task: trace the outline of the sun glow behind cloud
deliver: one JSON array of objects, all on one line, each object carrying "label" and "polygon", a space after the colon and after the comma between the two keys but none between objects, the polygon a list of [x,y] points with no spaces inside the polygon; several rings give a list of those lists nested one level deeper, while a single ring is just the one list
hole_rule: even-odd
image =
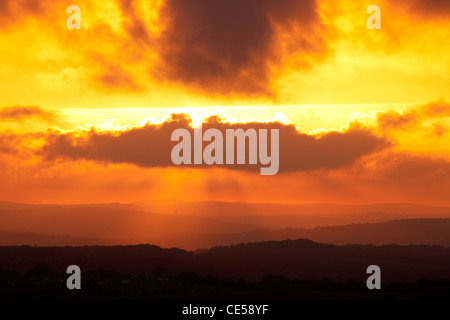
[{"label": "sun glow behind cloud", "polygon": [[[369,1],[302,1],[286,0],[282,6],[275,0],[248,0],[239,2],[203,0],[131,1],[78,1],[82,14],[82,29],[69,31],[66,26],[68,1],[10,1],[3,1],[0,7],[0,126],[0,193],[4,200],[43,202],[131,201],[146,198],[182,198],[287,202],[333,201],[337,202],[416,201],[447,204],[442,190],[448,190],[450,151],[449,135],[450,67],[450,7],[440,1],[415,0],[408,4],[387,0],[378,1],[382,11],[382,30],[370,30],[365,26]],[[337,166],[329,159],[314,158],[307,170],[284,173],[265,180],[251,172],[221,168],[140,167],[135,158],[129,156],[124,163],[116,163],[104,155],[75,148],[81,136],[93,145],[100,139],[113,139],[146,127],[153,128],[167,124],[173,114],[182,114],[192,120],[189,126],[197,126],[214,114],[229,125],[254,123],[269,125],[274,122],[286,129],[292,124],[298,135],[326,154],[336,146],[321,139],[366,137],[390,142],[388,146],[360,151],[357,146],[343,143],[333,157],[341,156],[348,160]],[[49,137],[60,143],[52,161],[35,152],[48,142]],[[301,164],[307,154],[295,160]],[[330,149],[319,149],[325,143]],[[135,140],[144,147],[145,141]]]}]

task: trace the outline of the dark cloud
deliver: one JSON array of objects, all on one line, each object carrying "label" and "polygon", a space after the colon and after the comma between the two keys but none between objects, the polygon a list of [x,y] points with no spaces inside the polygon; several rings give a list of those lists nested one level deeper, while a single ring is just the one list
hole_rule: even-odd
[{"label": "dark cloud", "polygon": [[[117,0],[120,17],[120,26],[126,33],[115,32],[110,25],[101,19],[91,21],[89,27],[75,32],[70,32],[65,28],[66,8],[72,3],[67,0],[58,1],[54,0],[1,0],[0,5],[0,28],[21,27],[21,23],[33,20],[57,40],[61,40],[68,52],[84,56],[95,82],[107,89],[130,91],[142,89],[136,83],[135,70],[142,70],[139,79],[144,83],[144,78],[181,86],[198,93],[209,95],[244,96],[264,96],[276,98],[276,91],[272,85],[273,70],[282,70],[288,60],[290,66],[297,69],[308,69],[323,58],[328,51],[327,29],[319,16],[316,0],[204,0],[166,0],[162,3],[156,24],[162,32],[153,32],[147,26],[141,4],[134,0]],[[101,9],[97,6],[83,0],[79,3],[82,13]],[[98,56],[104,56],[108,63],[99,62]]]},{"label": "dark cloud", "polygon": [[411,10],[415,13],[422,16],[433,17],[446,17],[450,16],[450,1],[446,0],[414,0],[408,2]]},{"label": "dark cloud", "polygon": [[63,157],[73,159],[84,159],[101,161],[115,163],[130,163],[145,167],[163,167],[171,165],[171,135],[172,131],[180,127],[188,128],[190,119],[174,115],[170,120],[161,125],[147,125],[143,127],[129,130],[116,135],[109,132],[104,133],[93,131],[88,131],[84,137],[76,137],[71,134],[61,134],[57,132],[50,134],[47,138],[47,142],[41,151],[48,159],[54,159],[59,157]]},{"label": "dark cloud", "polygon": [[[340,168],[353,163],[357,159],[365,155],[381,150],[390,146],[390,142],[384,138],[377,137],[369,130],[358,125],[354,125],[344,132],[331,132],[324,134],[319,137],[300,133],[292,126],[285,126],[285,137],[280,139],[280,169],[287,171],[300,171],[318,169],[333,169]],[[282,134],[280,129],[280,136]]]},{"label": "dark cloud", "polygon": [[390,11],[393,10],[397,11],[400,10],[402,14],[403,14],[416,19],[421,19],[431,21],[434,19],[447,19],[450,15],[450,1],[446,0],[411,0],[405,1],[389,0],[385,0],[385,6],[381,6],[383,13],[383,8]]},{"label": "dark cloud", "polygon": [[402,129],[409,128],[418,124],[419,124],[419,115],[415,112],[401,113],[395,112],[388,112],[384,113],[380,113],[377,117],[378,126],[383,130],[398,129]]},{"label": "dark cloud", "polygon": [[448,103],[444,100],[439,100],[425,105],[422,109],[423,114],[427,116],[432,117],[450,116],[450,104]]},{"label": "dark cloud", "polygon": [[[171,142],[171,134],[175,129],[182,128],[190,130],[193,144],[193,130],[190,126],[191,120],[187,115],[179,114],[159,125],[148,125],[118,133],[89,131],[80,137],[70,133],[64,134],[54,132],[48,135],[46,143],[39,153],[49,160],[60,158],[93,160],[109,163],[129,163],[144,167],[162,167],[173,166],[171,159],[171,150],[178,142]],[[217,117],[211,117],[204,122],[202,128],[204,133],[208,128],[215,128],[222,132],[224,139],[224,156],[225,154],[225,129],[279,129],[280,141],[279,157],[280,161],[279,172],[303,171],[307,170],[340,168],[350,164],[360,157],[388,147],[390,143],[385,139],[376,136],[368,130],[358,125],[354,125],[344,132],[331,132],[318,136],[309,135],[300,133],[293,125],[284,125],[278,122],[268,123],[248,123],[232,124],[223,122]],[[220,167],[252,171],[259,171],[261,164],[251,165],[230,165],[224,164]],[[202,142],[204,147],[210,142]],[[200,165],[190,165],[195,168]],[[248,163],[248,153],[246,157]]]},{"label": "dark cloud", "polygon": [[317,30],[324,27],[317,12],[315,0],[285,0],[281,1],[273,0],[190,0],[168,0],[163,2],[160,18],[166,29],[160,43],[162,63],[157,69],[157,76],[189,86],[210,94],[270,95],[270,65],[276,64],[281,52],[279,35],[280,30],[291,36],[287,54],[296,52],[301,60],[298,64],[307,67],[311,66],[310,62],[315,60],[314,56],[322,56],[326,51],[325,40],[317,34]]},{"label": "dark cloud", "polygon": [[[441,137],[448,131],[448,127],[445,121],[435,121],[437,119],[450,116],[450,105],[443,99],[416,107],[407,112],[398,112],[392,111],[379,113],[377,116],[377,120],[378,128],[385,132],[392,130],[400,130],[409,131],[421,129],[428,129],[428,134],[435,135],[433,136]],[[433,121],[430,127],[429,125],[429,121]]]},{"label": "dark cloud", "polygon": [[22,121],[28,119],[40,119],[50,123],[56,122],[56,117],[54,112],[42,109],[36,106],[10,106],[8,107],[4,107],[0,109],[0,121]]}]

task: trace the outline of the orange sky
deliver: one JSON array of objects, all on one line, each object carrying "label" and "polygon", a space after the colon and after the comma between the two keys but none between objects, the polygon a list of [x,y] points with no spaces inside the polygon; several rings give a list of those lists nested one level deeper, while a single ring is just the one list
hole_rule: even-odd
[{"label": "orange sky", "polygon": [[[290,0],[256,0],[234,1],[215,0],[87,1],[9,1],[0,3],[0,201],[44,203],[124,202],[154,198],[297,203],[313,202],[362,203],[387,202],[414,202],[450,206],[450,133],[450,3],[443,0],[386,1]],[[224,167],[175,167],[167,160],[172,146],[169,133],[175,127],[189,127],[203,122],[211,126],[280,128],[280,172],[274,176],[260,176],[257,172]],[[368,30],[366,8],[375,3],[381,8],[381,30]],[[81,8],[81,30],[68,30],[66,9],[72,3]]]}]

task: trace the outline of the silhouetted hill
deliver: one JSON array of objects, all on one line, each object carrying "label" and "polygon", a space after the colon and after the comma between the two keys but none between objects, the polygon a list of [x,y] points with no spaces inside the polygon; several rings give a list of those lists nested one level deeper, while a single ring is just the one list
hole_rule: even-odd
[{"label": "silhouetted hill", "polygon": [[192,235],[190,240],[191,245],[205,243],[207,247],[218,245],[227,245],[241,243],[306,238],[317,242],[334,244],[338,245],[353,244],[366,244],[381,245],[394,243],[400,245],[420,244],[450,246],[450,219],[405,219],[378,223],[356,224],[341,226],[319,227],[312,229],[304,229],[290,228],[274,230],[255,230],[242,233],[230,234],[202,235]]},{"label": "silhouetted hill", "polygon": [[[316,243],[309,240],[298,240],[272,241],[210,248],[196,254],[175,248],[165,249],[152,245],[119,246],[45,247],[16,246],[0,247],[0,296],[1,300],[10,299],[148,299],[152,301],[187,299],[193,301],[200,299],[231,299],[238,301],[253,299],[298,299],[450,299],[450,248],[422,245],[401,246],[393,245],[376,246],[370,245],[355,245],[339,246]],[[67,266],[77,264],[81,269],[82,290],[68,290],[65,284]],[[368,290],[365,283],[368,276],[366,272],[368,266],[374,264],[381,267],[382,290]]]},{"label": "silhouetted hill", "polygon": [[361,245],[339,246],[323,244],[302,239],[298,240],[273,241],[212,248],[196,255],[180,249],[164,249],[149,245],[104,247],[100,246],[80,247],[0,247],[0,269],[13,270],[22,273],[38,264],[46,264],[57,272],[64,272],[68,265],[77,264],[83,271],[112,270],[126,274],[147,274],[158,268],[162,268],[169,275],[175,276],[185,272],[192,272],[203,276],[210,275],[216,277],[236,280],[242,278],[248,281],[258,281],[269,274],[282,276],[289,279],[321,279],[325,277],[337,281],[345,281],[351,278],[362,281],[367,278],[366,270],[369,265],[375,264],[381,266],[383,281],[387,282],[402,281],[415,281],[421,279],[450,279],[450,249],[438,246],[407,246],[387,245],[383,246]]}]

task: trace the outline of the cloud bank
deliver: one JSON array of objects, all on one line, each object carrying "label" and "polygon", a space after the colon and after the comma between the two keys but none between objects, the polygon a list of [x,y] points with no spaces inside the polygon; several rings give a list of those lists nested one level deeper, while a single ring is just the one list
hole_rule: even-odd
[{"label": "cloud bank", "polygon": [[[76,160],[81,159],[112,163],[129,163],[144,167],[164,167],[173,166],[170,155],[172,148],[178,143],[170,141],[173,130],[181,128],[190,131],[193,138],[192,122],[188,115],[182,114],[173,114],[170,119],[161,124],[156,125],[148,124],[143,127],[135,128],[121,132],[100,132],[93,130],[78,135],[74,133],[66,133],[54,132],[47,135],[45,144],[39,152],[48,160],[63,158]],[[346,131],[340,132],[334,131],[322,134],[318,136],[301,133],[292,125],[287,125],[277,122],[265,123],[253,122],[232,124],[227,122],[223,122],[219,117],[215,116],[206,119],[202,126],[203,132],[211,127],[220,130],[224,136],[227,129],[275,129],[279,129],[280,139],[280,147],[279,151],[280,163],[280,172],[289,172],[322,169],[336,169],[351,164],[357,159],[363,156],[386,148],[390,146],[390,142],[384,138],[376,136],[368,129],[356,124],[352,125]],[[223,165],[228,168],[254,171],[259,169],[259,165]],[[203,148],[209,143],[203,141]]]}]

